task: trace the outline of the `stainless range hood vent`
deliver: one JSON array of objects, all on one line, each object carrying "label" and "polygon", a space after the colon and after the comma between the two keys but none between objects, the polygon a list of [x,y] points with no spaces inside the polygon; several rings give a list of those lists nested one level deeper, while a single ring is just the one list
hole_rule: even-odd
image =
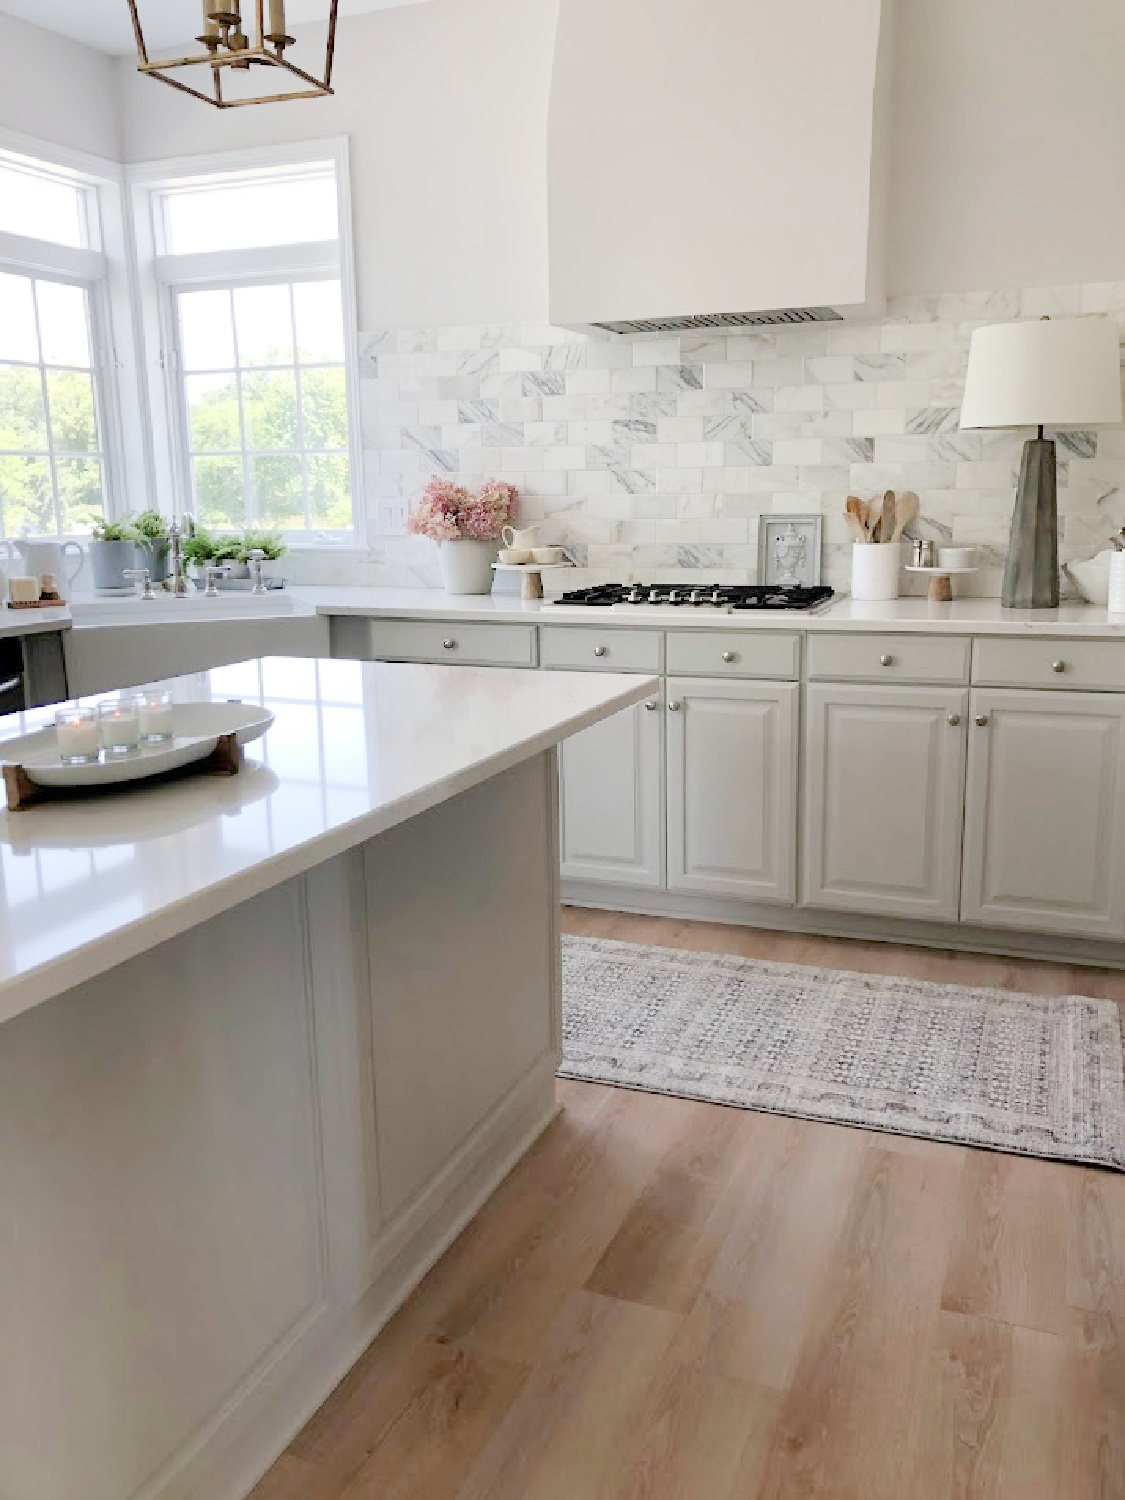
[{"label": "stainless range hood vent", "polygon": [[620,334],[665,333],[777,325],[787,325],[844,321],[842,314],[830,307],[807,307],[755,312],[727,313],[605,322],[595,322],[591,326],[605,332]]}]

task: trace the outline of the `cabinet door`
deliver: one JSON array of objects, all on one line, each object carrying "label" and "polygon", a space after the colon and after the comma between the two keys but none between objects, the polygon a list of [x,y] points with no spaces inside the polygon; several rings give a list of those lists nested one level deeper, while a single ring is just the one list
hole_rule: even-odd
[{"label": "cabinet door", "polygon": [[644,887],[660,887],[663,876],[662,823],[662,715],[659,697],[622,711],[563,742],[560,748],[561,841],[563,878]]},{"label": "cabinet door", "polygon": [[796,769],[799,690],[797,684],[672,678],[667,681],[668,841],[668,889],[791,903],[795,899]]},{"label": "cabinet door", "polygon": [[958,920],[968,692],[959,689],[862,686],[811,684],[806,693],[802,900],[807,905],[923,919]]},{"label": "cabinet door", "polygon": [[1125,695],[974,689],[971,700],[962,917],[966,922],[1112,937],[1125,934],[1125,831]]}]

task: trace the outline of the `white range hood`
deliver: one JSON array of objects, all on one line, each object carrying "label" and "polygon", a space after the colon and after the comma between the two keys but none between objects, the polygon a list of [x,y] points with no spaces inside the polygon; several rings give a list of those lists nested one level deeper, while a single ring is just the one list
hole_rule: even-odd
[{"label": "white range hood", "polygon": [[889,0],[560,0],[549,122],[550,315],[556,325],[623,333],[879,315],[883,307],[883,233],[884,127],[889,86]]}]

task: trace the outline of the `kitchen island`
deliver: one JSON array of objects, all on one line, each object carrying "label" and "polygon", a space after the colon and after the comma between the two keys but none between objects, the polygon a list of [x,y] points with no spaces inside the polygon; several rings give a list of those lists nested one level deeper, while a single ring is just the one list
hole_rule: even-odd
[{"label": "kitchen island", "polygon": [[[0,1494],[10,1500],[231,1500],[249,1488],[553,1115],[559,1027],[556,745],[653,693],[653,678],[274,658],[225,667],[175,683],[178,697],[262,702],[277,719],[236,777],[194,776],[132,792],[6,813],[1,828],[0,1024]],[[0,722],[0,741],[47,719],[35,713]]]}]

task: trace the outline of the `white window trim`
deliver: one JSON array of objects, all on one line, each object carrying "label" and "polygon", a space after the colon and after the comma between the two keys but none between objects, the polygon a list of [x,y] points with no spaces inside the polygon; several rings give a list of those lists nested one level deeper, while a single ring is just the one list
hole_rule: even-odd
[{"label": "white window trim", "polygon": [[0,127],[0,151],[74,179],[97,209],[88,226],[94,249],[77,248],[0,232],[0,268],[14,273],[84,283],[90,296],[92,356],[97,388],[103,457],[103,506],[110,519],[143,507],[145,495],[153,490],[145,405],[147,398],[137,358],[128,216],[122,164]]},{"label": "white window trim", "polygon": [[[349,144],[343,136],[270,147],[138,163],[125,169],[137,250],[138,319],[148,377],[156,490],[173,496],[173,511],[179,515],[191,509],[191,488],[173,306],[174,289],[226,277],[242,281],[294,280],[327,273],[340,276],[343,311],[353,526],[351,534],[338,540],[325,533],[288,533],[289,546],[299,550],[365,551],[367,543],[359,387],[358,329]],[[258,172],[330,160],[334,164],[337,185],[339,237],[337,242],[176,256],[165,255],[156,207],[160,188],[196,177]]]}]

